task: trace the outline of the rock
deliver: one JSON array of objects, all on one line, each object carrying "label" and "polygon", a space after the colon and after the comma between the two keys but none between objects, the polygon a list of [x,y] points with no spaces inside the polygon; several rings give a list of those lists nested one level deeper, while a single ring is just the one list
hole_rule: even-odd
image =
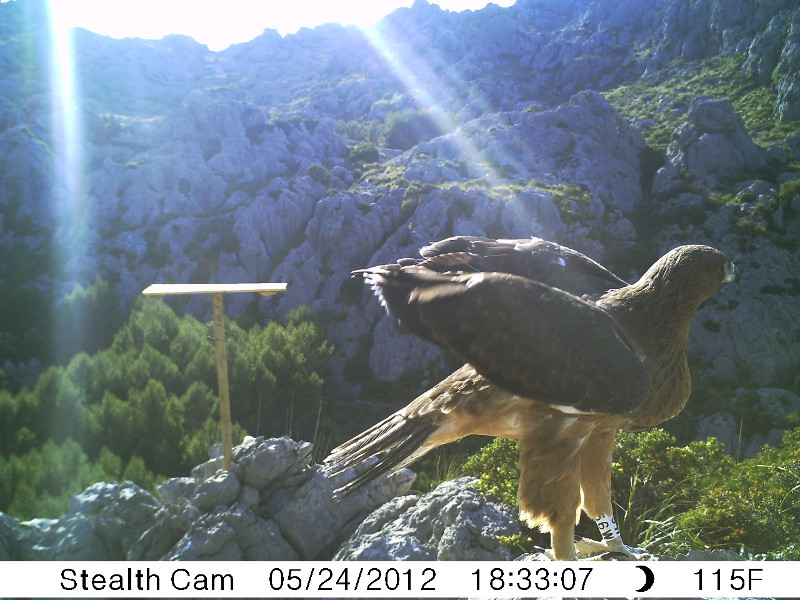
[{"label": "rock", "polygon": [[[783,429],[771,428],[767,430],[754,430],[754,424],[746,420],[736,421],[730,414],[718,412],[698,419],[698,427],[694,438],[702,441],[712,436],[724,444],[726,452],[738,459],[749,459],[757,455],[765,445],[776,447],[780,445],[783,435]],[[787,390],[776,388],[763,388],[756,390],[739,387],[731,401],[733,405],[745,403],[751,413],[778,423],[786,414],[800,410],[800,396]]]},{"label": "rock", "polygon": [[499,541],[500,536],[509,536],[520,532],[515,509],[487,499],[478,491],[469,486],[476,478],[464,477],[453,481],[442,483],[433,491],[421,497],[411,496],[397,497],[368,516],[352,536],[336,553],[333,560],[510,560],[511,554]]},{"label": "rock", "polygon": [[781,55],[775,70],[778,80],[778,100],[776,108],[776,112],[784,122],[800,119],[800,81],[796,75],[800,70],[800,9],[796,9],[793,14],[789,25]]},{"label": "rock", "polygon": [[185,534],[165,557],[166,560],[297,560],[297,554],[294,550],[281,536],[277,526],[273,522],[258,517],[243,507],[235,507],[231,510],[219,508],[202,516],[193,523]]},{"label": "rock", "polygon": [[216,470],[218,457],[193,469],[202,478],[180,477],[169,479],[157,486],[157,494],[164,504],[131,482],[94,484],[71,499],[69,513],[57,520],[38,519],[23,523],[0,513],[0,558],[8,560],[294,560],[299,557],[327,559],[368,513],[398,494],[407,494],[415,476],[407,470],[379,478],[344,500],[333,500],[333,491],[367,467],[367,462],[329,479],[319,466],[310,465],[311,444],[284,438],[271,439],[247,437],[235,450],[231,471]]},{"label": "rock", "polygon": [[735,112],[730,101],[725,99],[720,100],[702,99],[691,104],[688,113],[689,123],[697,130],[702,133],[730,133],[744,130],[743,121]]},{"label": "rock", "polygon": [[747,72],[755,77],[760,85],[768,85],[780,57],[783,43],[783,34],[782,30],[785,26],[785,19],[783,15],[776,15],[771,20],[766,30],[756,35],[753,39],[748,50],[748,58],[745,64]]},{"label": "rock", "polygon": [[219,506],[231,506],[237,499],[241,491],[242,487],[236,475],[233,471],[223,471],[200,482],[194,489],[194,494],[190,502],[202,512],[207,512]]},{"label": "rock", "polygon": [[48,525],[33,545],[31,551],[34,558],[38,560],[123,560],[128,546],[148,528],[151,520],[160,507],[160,503],[147,492],[131,482],[119,483],[97,483],[71,498],[69,512],[63,517]]},{"label": "rock", "polygon": [[684,173],[690,174],[698,184],[712,188],[718,187],[720,179],[738,177],[761,168],[767,163],[764,151],[755,146],[745,130],[743,121],[735,112],[729,100],[698,99],[692,103],[687,114],[688,121],[675,130],[665,166],[658,170],[654,178],[653,192],[664,194],[684,185]]},{"label": "rock", "polygon": [[242,482],[258,491],[262,491],[272,482],[288,474],[292,474],[309,468],[312,448],[312,444],[305,442],[296,442],[286,437],[274,439],[254,438],[247,436],[237,450],[235,459],[242,469]]},{"label": "rock", "polygon": [[409,371],[425,369],[430,364],[442,364],[445,359],[445,352],[440,348],[399,328],[396,324],[387,319],[382,319],[377,322],[373,331],[374,342],[369,357],[369,368],[379,381],[396,381]]},{"label": "rock", "polygon": [[4,514],[0,513],[0,561],[21,560],[26,560],[24,547],[27,546],[20,543],[24,536],[23,529],[17,520]]},{"label": "rock", "polygon": [[156,486],[156,493],[159,499],[166,505],[181,505],[187,503],[189,498],[193,496],[197,487],[197,480],[193,477],[175,477],[167,480]]},{"label": "rock", "polygon": [[333,491],[367,467],[368,461],[330,479],[322,469],[316,469],[312,477],[302,485],[288,498],[275,498],[267,505],[283,536],[293,545],[303,560],[311,560],[329,556],[345,537],[351,533],[366,514],[395,496],[407,493],[416,477],[406,469],[376,480],[373,485],[353,493],[343,503],[333,497]]},{"label": "rock", "polygon": [[182,499],[183,508],[173,505],[165,506],[156,513],[150,525],[139,538],[133,541],[127,549],[126,560],[160,560],[170,552],[192,526],[203,514],[200,510],[189,504],[190,497]]},{"label": "rock", "polygon": [[523,191],[512,198],[503,208],[500,219],[503,225],[511,238],[523,238],[532,236],[545,236],[559,238],[563,235],[566,229],[559,212],[552,200],[550,193],[538,191]]}]

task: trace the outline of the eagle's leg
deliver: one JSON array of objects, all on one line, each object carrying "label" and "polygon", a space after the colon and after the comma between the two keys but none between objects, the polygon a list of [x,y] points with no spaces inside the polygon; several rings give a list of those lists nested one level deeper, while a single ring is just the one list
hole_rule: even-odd
[{"label": "eagle's leg", "polygon": [[577,542],[578,548],[584,552],[593,554],[614,553],[616,558],[636,559],[623,542],[619,534],[619,530],[614,520],[611,499],[611,466],[615,435],[615,430],[595,432],[586,440],[581,451],[580,460],[580,484],[583,497],[583,510],[597,523],[603,540],[599,542],[587,539],[583,539]]},{"label": "eagle's leg", "polygon": [[555,560],[577,560],[574,538],[574,528],[580,516],[581,504],[579,466],[576,455],[581,440],[560,438],[554,445],[550,427],[542,427],[533,435],[520,438],[520,478],[518,496],[521,518],[532,528],[538,527],[551,533],[552,554]]}]

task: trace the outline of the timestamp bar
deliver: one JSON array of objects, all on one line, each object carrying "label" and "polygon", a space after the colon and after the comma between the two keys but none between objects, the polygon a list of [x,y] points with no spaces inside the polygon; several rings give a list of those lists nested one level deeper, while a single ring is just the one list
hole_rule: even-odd
[{"label": "timestamp bar", "polygon": [[744,561],[717,562],[673,561],[611,562],[598,561],[560,562],[543,561],[467,562],[410,561],[406,562],[343,562],[321,561],[295,562],[68,562],[0,562],[0,596],[7,598],[51,597],[56,598],[162,597],[225,598],[316,598],[446,598],[459,597],[482,598],[525,597],[659,597],[688,598],[739,597],[797,597],[800,583],[800,562],[766,562]]}]

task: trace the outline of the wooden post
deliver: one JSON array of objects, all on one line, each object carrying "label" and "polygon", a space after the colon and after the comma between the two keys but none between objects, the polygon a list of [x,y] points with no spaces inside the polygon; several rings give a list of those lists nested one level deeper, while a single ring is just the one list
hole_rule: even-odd
[{"label": "wooden post", "polygon": [[264,296],[268,296],[285,291],[287,287],[287,283],[241,283],[237,284],[153,284],[147,287],[142,293],[147,296],[159,297],[172,294],[203,294],[212,296],[213,306],[213,320],[216,354],[218,389],[220,404],[220,419],[222,432],[223,454],[223,461],[224,469],[228,471],[232,456],[232,445],[230,404],[227,371],[226,342],[224,326],[223,293],[255,292]]},{"label": "wooden post", "polygon": [[228,471],[232,456],[232,442],[230,404],[227,371],[226,342],[224,326],[223,293],[216,293],[212,295],[213,301],[213,319],[216,353],[218,389],[220,405],[220,420],[222,432],[223,458],[223,468]]}]

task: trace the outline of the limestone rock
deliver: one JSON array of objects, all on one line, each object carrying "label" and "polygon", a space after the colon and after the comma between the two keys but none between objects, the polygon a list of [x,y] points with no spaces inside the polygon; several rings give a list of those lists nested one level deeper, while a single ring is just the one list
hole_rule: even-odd
[{"label": "limestone rock", "polygon": [[19,543],[26,537],[23,526],[15,519],[7,515],[0,513],[0,561],[21,560],[29,560],[25,551],[30,544]]},{"label": "limestone rock", "polygon": [[[753,431],[753,424],[746,421],[738,422],[728,413],[715,413],[699,419],[695,439],[704,440],[710,437],[714,437],[724,444],[727,453],[739,459],[753,458],[765,444],[775,447],[780,445],[783,434],[783,429],[773,428],[763,431]],[[732,405],[746,401],[752,412],[777,423],[782,417],[791,412],[800,410],[800,397],[785,389],[765,388],[754,390],[739,387],[731,401]],[[756,402],[751,402],[754,397]]]},{"label": "limestone rock", "polygon": [[220,508],[203,515],[193,523],[185,534],[165,557],[166,560],[297,560],[297,552],[282,538],[277,526],[274,522],[259,517],[246,508],[234,506],[230,509]]},{"label": "limestone rock", "polygon": [[191,528],[192,526],[203,514],[200,510],[189,504],[190,497],[186,497],[180,503],[183,507],[175,505],[167,505],[161,508],[154,516],[149,526],[138,538],[133,541],[127,549],[126,560],[160,560],[169,553]]},{"label": "limestone rock", "polygon": [[778,77],[778,100],[776,112],[784,122],[800,119],[800,80],[797,75],[800,70],[800,9],[796,9],[793,14],[789,25],[781,55],[775,70]]},{"label": "limestone rock", "polygon": [[499,542],[499,536],[509,536],[519,532],[515,509],[487,499],[478,491],[469,487],[475,478],[463,477],[440,485],[433,491],[423,497],[405,496],[396,498],[371,514],[359,527],[351,538],[337,551],[334,560],[508,560],[512,556]]},{"label": "limestone rock", "polygon": [[180,506],[188,503],[188,498],[193,496],[197,487],[197,480],[193,477],[176,477],[168,479],[156,486],[156,494],[163,504],[168,505],[176,505]]},{"label": "limestone rock", "polygon": [[290,498],[275,498],[268,506],[282,534],[292,545],[303,560],[317,559],[327,556],[352,532],[364,516],[391,498],[408,492],[416,476],[406,469],[380,478],[372,485],[351,494],[342,502],[333,498],[333,491],[344,484],[367,466],[367,462],[332,478],[328,477],[324,470],[318,468],[309,480],[299,487]]},{"label": "limestone rock", "polygon": [[735,112],[729,100],[698,99],[692,103],[687,114],[688,121],[676,129],[668,154],[666,165],[657,172],[654,180],[653,191],[663,193],[683,185],[683,173],[688,173],[697,183],[710,188],[717,187],[720,179],[739,176],[757,170],[766,164],[766,154],[754,144],[745,130],[743,121]]},{"label": "limestone rock", "polygon": [[131,482],[118,483],[96,483],[71,499],[69,511],[65,516],[50,524],[31,548],[32,556],[38,560],[124,560],[125,549],[147,529],[150,521],[159,508],[159,502],[150,494]]},{"label": "limestone rock", "polygon": [[221,472],[200,482],[194,489],[194,494],[192,498],[191,503],[203,512],[207,512],[219,506],[231,506],[237,499],[242,489],[242,487],[235,473],[229,470]]},{"label": "limestone rock", "polygon": [[785,25],[785,15],[779,14],[772,18],[767,28],[755,36],[749,46],[746,67],[747,72],[755,76],[761,85],[767,85],[771,80],[772,74],[780,58],[783,42],[783,29]]},{"label": "limestone rock", "polygon": [[282,478],[285,474],[292,474],[309,468],[312,445],[307,442],[296,442],[286,437],[274,439],[269,439],[246,437],[242,444],[237,447],[237,452],[234,458],[242,470],[242,483],[260,491],[264,490],[272,481]]}]

